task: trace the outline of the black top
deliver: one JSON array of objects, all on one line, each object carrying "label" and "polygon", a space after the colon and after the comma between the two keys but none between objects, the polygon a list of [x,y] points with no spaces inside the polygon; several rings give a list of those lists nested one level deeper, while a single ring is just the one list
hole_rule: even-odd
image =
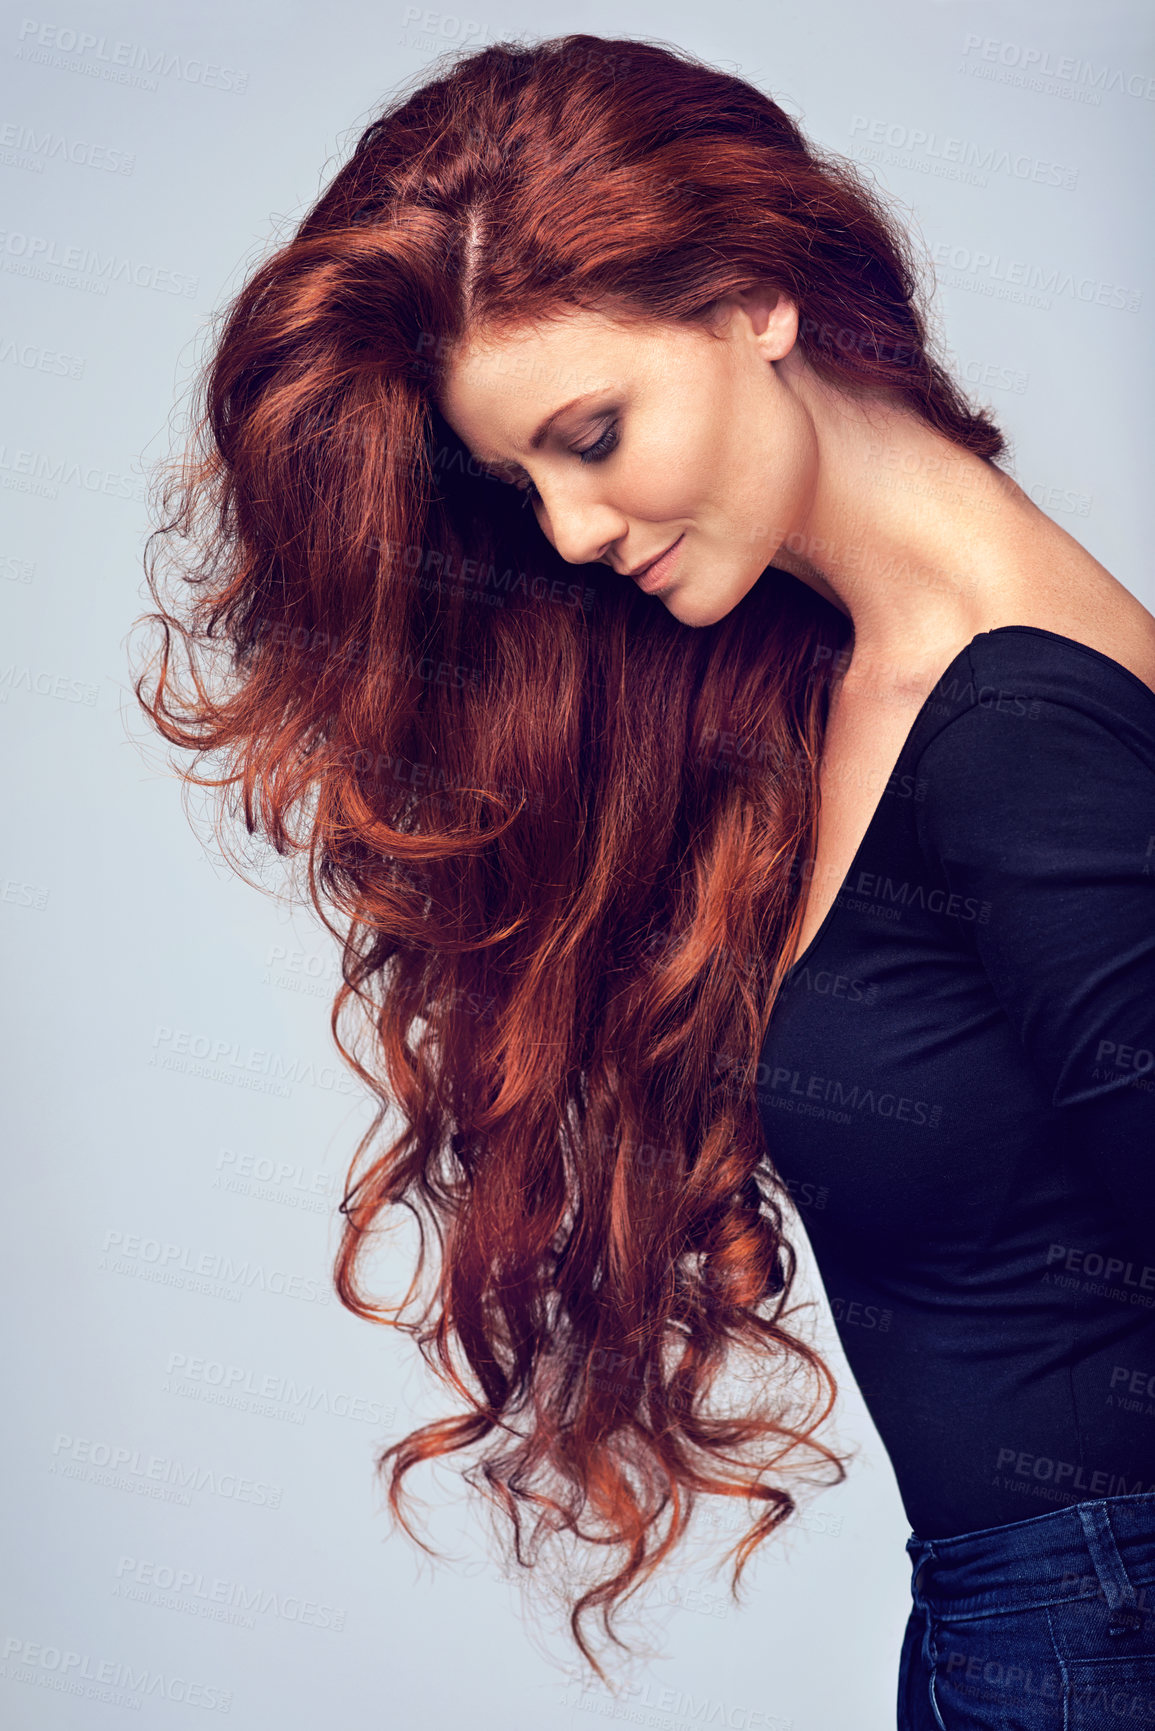
[{"label": "black top", "polygon": [[944,1537],[1015,1521],[1079,1500],[1155,1489],[1155,693],[1116,660],[1051,631],[1017,624],[982,633],[956,656],[920,710],[831,910],[786,977],[761,1053],[756,1096],[770,1154],[804,1221],[846,1355],[893,1464],[909,1524],[920,1537]]}]

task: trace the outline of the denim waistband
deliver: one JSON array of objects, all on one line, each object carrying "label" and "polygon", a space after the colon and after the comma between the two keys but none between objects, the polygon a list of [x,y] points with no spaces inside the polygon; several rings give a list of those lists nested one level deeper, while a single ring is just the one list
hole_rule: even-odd
[{"label": "denim waistband", "polygon": [[1008,1524],[938,1539],[922,1539],[912,1531],[905,1545],[913,1566],[912,1592],[916,1606],[940,1617],[960,1620],[1091,1596],[1103,1596],[1121,1629],[1155,1616],[1155,1491],[1151,1492],[1084,1501]]}]

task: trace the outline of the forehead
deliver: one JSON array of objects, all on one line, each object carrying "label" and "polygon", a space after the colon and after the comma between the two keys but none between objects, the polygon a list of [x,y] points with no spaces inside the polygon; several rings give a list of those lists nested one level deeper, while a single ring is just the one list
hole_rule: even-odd
[{"label": "forehead", "polygon": [[588,308],[567,307],[548,317],[495,329],[487,327],[466,335],[449,357],[439,393],[439,405],[447,420],[479,456],[526,444],[542,419],[575,399],[630,387],[653,365],[654,351],[688,334],[655,320],[607,315]]},{"label": "forehead", "polygon": [[624,332],[600,315],[581,309],[568,309],[546,320],[471,333],[456,346],[445,369],[440,396],[449,411],[468,416],[477,411],[501,412],[513,401],[529,401],[534,407],[552,394],[559,400],[616,382],[629,346]]}]

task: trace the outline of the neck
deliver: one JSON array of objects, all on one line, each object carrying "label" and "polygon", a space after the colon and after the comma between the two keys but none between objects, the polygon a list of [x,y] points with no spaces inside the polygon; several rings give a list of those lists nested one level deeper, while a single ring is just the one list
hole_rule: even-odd
[{"label": "neck", "polygon": [[868,674],[871,684],[919,685],[977,634],[1001,622],[1022,622],[1058,569],[1098,563],[1037,507],[1010,476],[944,437],[909,412],[877,399],[849,399],[823,385],[794,351],[775,366],[784,384],[796,394],[814,429],[817,448],[814,482],[801,519],[772,561],[810,585],[850,617],[853,628],[853,664],[857,678]]}]

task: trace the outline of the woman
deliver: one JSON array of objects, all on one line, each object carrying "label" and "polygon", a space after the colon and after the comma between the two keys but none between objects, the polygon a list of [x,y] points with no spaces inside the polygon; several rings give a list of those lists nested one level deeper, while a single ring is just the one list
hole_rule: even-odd
[{"label": "woman", "polygon": [[[673,49],[581,35],[469,53],[372,122],[322,198],[235,299],[207,367],[197,450],[175,476],[147,566],[155,597],[162,552],[190,587],[167,609],[149,714],[172,743],[222,754],[248,828],[307,855],[315,903],[347,917],[334,1035],[382,1104],[360,1158],[393,1105],[404,1128],[349,1181],[336,1287],[355,1313],[407,1328],[468,1409],[386,1448],[392,1509],[411,1465],[492,1440],[473,1479],[520,1531],[591,1539],[619,1560],[576,1601],[570,1626],[596,1671],[580,1618],[613,1607],[666,1560],[704,1492],[751,1511],[735,1571],[797,1504],[785,1481],[845,1476],[845,1461],[819,1437],[836,1384],[787,1307],[796,1268],[786,1218],[809,1230],[846,1350],[894,1462],[911,1526],[914,1600],[900,1667],[901,1726],[1106,1725],[1099,1697],[1155,1698],[1155,1437],[1141,1384],[1155,1369],[1152,1051],[1155,1047],[1155,618],[994,464],[1005,440],[930,354],[908,242],[852,166],[820,156],[768,96]],[[360,1253],[397,1203],[422,1223],[419,1270],[401,1308],[370,1303],[354,1275]],[[443,1253],[420,1317],[402,1322],[423,1268],[427,1225]],[[736,1400],[716,1398],[741,1354],[747,1375]],[[191,690],[176,684],[173,637],[190,655]],[[338,1032],[356,1003],[367,1042]]]}]

